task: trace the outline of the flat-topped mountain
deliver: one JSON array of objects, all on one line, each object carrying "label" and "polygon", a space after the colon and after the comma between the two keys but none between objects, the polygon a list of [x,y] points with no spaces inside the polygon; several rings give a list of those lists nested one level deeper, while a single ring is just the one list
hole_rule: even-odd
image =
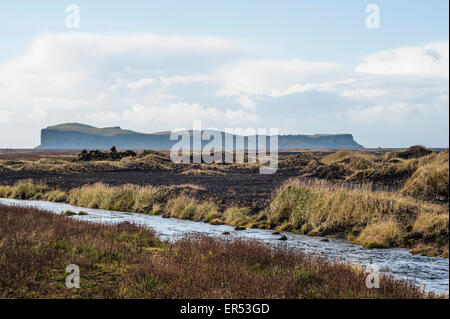
[{"label": "flat-topped mountain", "polygon": [[[130,130],[125,130],[118,127],[110,127],[100,128],[78,123],[65,123],[45,128],[41,130],[41,144],[36,148],[43,149],[109,149],[113,145],[121,149],[148,149],[169,150],[177,141],[170,140],[170,132],[161,132],[149,134],[135,132]],[[316,135],[278,135],[278,141],[279,149],[359,149],[364,147],[354,141],[352,134],[347,134],[325,135],[318,134]],[[230,135],[219,131],[222,137],[224,143],[226,136],[230,137]],[[245,148],[247,148],[248,138],[244,136]],[[236,141],[237,135],[232,135],[233,141]],[[206,144],[210,141],[202,141],[202,145]],[[267,137],[267,145],[269,145],[269,140]],[[192,130],[190,134],[192,137]]]}]

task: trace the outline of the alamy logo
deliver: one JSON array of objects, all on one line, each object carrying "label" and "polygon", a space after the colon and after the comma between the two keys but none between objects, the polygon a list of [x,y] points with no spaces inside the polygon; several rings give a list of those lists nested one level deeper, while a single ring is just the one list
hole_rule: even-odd
[{"label": "alamy logo", "polygon": [[74,4],[70,4],[66,6],[65,12],[69,14],[65,20],[65,24],[68,29],[79,29],[80,27],[80,10],[78,5]]},{"label": "alamy logo", "polygon": [[175,163],[203,163],[207,164],[218,163],[225,163],[229,164],[236,163],[259,163],[259,174],[272,174],[276,172],[278,168],[278,129],[272,128],[269,130],[262,128],[257,129],[251,128],[244,129],[240,128],[227,128],[224,132],[214,129],[202,130],[201,121],[193,121],[193,130],[187,130],[183,128],[176,129],[171,131],[170,140],[177,141],[172,147],[170,153],[171,160]]},{"label": "alamy logo", "polygon": [[369,273],[366,278],[366,287],[369,289],[378,288],[376,289],[380,288],[380,274],[378,266],[374,265],[369,265],[367,269],[368,269]]},{"label": "alamy logo", "polygon": [[80,271],[79,266],[74,264],[71,264],[66,267],[66,273],[70,273],[66,278],[66,286],[68,289],[79,288],[80,288]]},{"label": "alamy logo", "polygon": [[378,5],[374,4],[368,4],[366,8],[366,12],[370,14],[366,17],[365,23],[366,27],[370,29],[379,29],[380,27],[380,9]]}]

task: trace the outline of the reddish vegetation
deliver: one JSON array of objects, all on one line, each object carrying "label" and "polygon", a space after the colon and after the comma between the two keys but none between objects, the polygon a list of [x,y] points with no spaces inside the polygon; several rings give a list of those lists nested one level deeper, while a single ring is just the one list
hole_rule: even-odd
[{"label": "reddish vegetation", "polygon": [[[159,241],[152,231],[130,224],[104,225],[81,222],[70,218],[32,209],[0,206],[0,297],[5,298],[217,298],[425,298],[423,291],[409,282],[382,277],[379,289],[367,289],[365,283],[366,274],[361,270],[351,266],[330,262],[298,252],[271,248],[255,242],[214,240],[206,237],[186,238],[172,245]],[[68,264],[79,264],[81,277],[81,289],[66,289],[65,284],[65,269]]]}]

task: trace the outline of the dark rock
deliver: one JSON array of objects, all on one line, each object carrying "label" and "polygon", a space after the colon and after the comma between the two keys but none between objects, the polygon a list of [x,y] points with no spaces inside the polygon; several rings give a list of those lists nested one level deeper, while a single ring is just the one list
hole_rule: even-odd
[{"label": "dark rock", "polygon": [[131,150],[127,150],[122,152],[118,152],[114,145],[109,152],[103,152],[99,150],[93,150],[88,152],[87,150],[83,150],[78,156],[78,160],[81,161],[89,161],[110,160],[116,161],[126,157],[134,157],[138,155],[135,152]]},{"label": "dark rock", "polygon": [[349,176],[352,172],[346,168],[340,165],[336,164],[332,164],[328,165],[320,163],[318,167],[314,168],[311,173],[308,174],[309,176],[310,177],[322,179],[333,180],[342,180]]},{"label": "dark rock", "polygon": [[260,222],[265,221],[267,220],[267,216],[262,214],[263,215],[261,215],[256,218],[256,222]]},{"label": "dark rock", "polygon": [[164,214],[163,213],[162,218],[170,218],[170,215],[168,214]]},{"label": "dark rock", "polygon": [[270,222],[268,226],[269,229],[273,229],[278,226],[274,223],[272,222]]},{"label": "dark rock", "polygon": [[285,235],[283,235],[279,238],[278,239],[278,240],[283,241],[289,240],[288,239]]},{"label": "dark rock", "polygon": [[273,232],[272,235],[281,235],[281,233],[277,231],[275,232]]},{"label": "dark rock", "polygon": [[328,242],[330,241],[326,238],[324,238],[320,240],[322,241],[320,242]]},{"label": "dark rock", "polygon": [[404,239],[405,241],[414,240],[418,240],[423,238],[423,234],[419,232],[414,232],[406,234]]},{"label": "dark rock", "polygon": [[143,207],[143,212],[147,214],[150,214],[151,213],[153,209],[153,205],[150,205],[148,206],[144,208]]},{"label": "dark rock", "polygon": [[225,231],[221,234],[224,235],[229,235],[231,234],[227,231]]}]

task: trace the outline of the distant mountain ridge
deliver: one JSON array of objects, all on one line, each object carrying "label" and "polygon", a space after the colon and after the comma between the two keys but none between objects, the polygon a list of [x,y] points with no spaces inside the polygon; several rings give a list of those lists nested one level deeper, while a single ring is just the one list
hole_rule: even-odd
[{"label": "distant mountain ridge", "polygon": [[[78,123],[65,123],[57,125],[50,126],[41,130],[41,144],[36,148],[41,149],[109,149],[113,145],[121,149],[148,149],[169,150],[177,141],[170,141],[170,132],[160,132],[148,134],[135,132],[131,130],[125,130],[118,127],[110,127],[100,128]],[[315,135],[278,135],[278,141],[279,149],[360,149],[364,148],[354,140],[352,134],[336,134],[332,135],[320,134]],[[220,131],[224,143],[226,135],[231,136]],[[247,149],[248,137],[244,137],[245,143]],[[208,141],[202,141],[202,147],[210,142]],[[270,140],[267,137],[267,147]],[[235,142],[236,135],[232,137]]]}]

